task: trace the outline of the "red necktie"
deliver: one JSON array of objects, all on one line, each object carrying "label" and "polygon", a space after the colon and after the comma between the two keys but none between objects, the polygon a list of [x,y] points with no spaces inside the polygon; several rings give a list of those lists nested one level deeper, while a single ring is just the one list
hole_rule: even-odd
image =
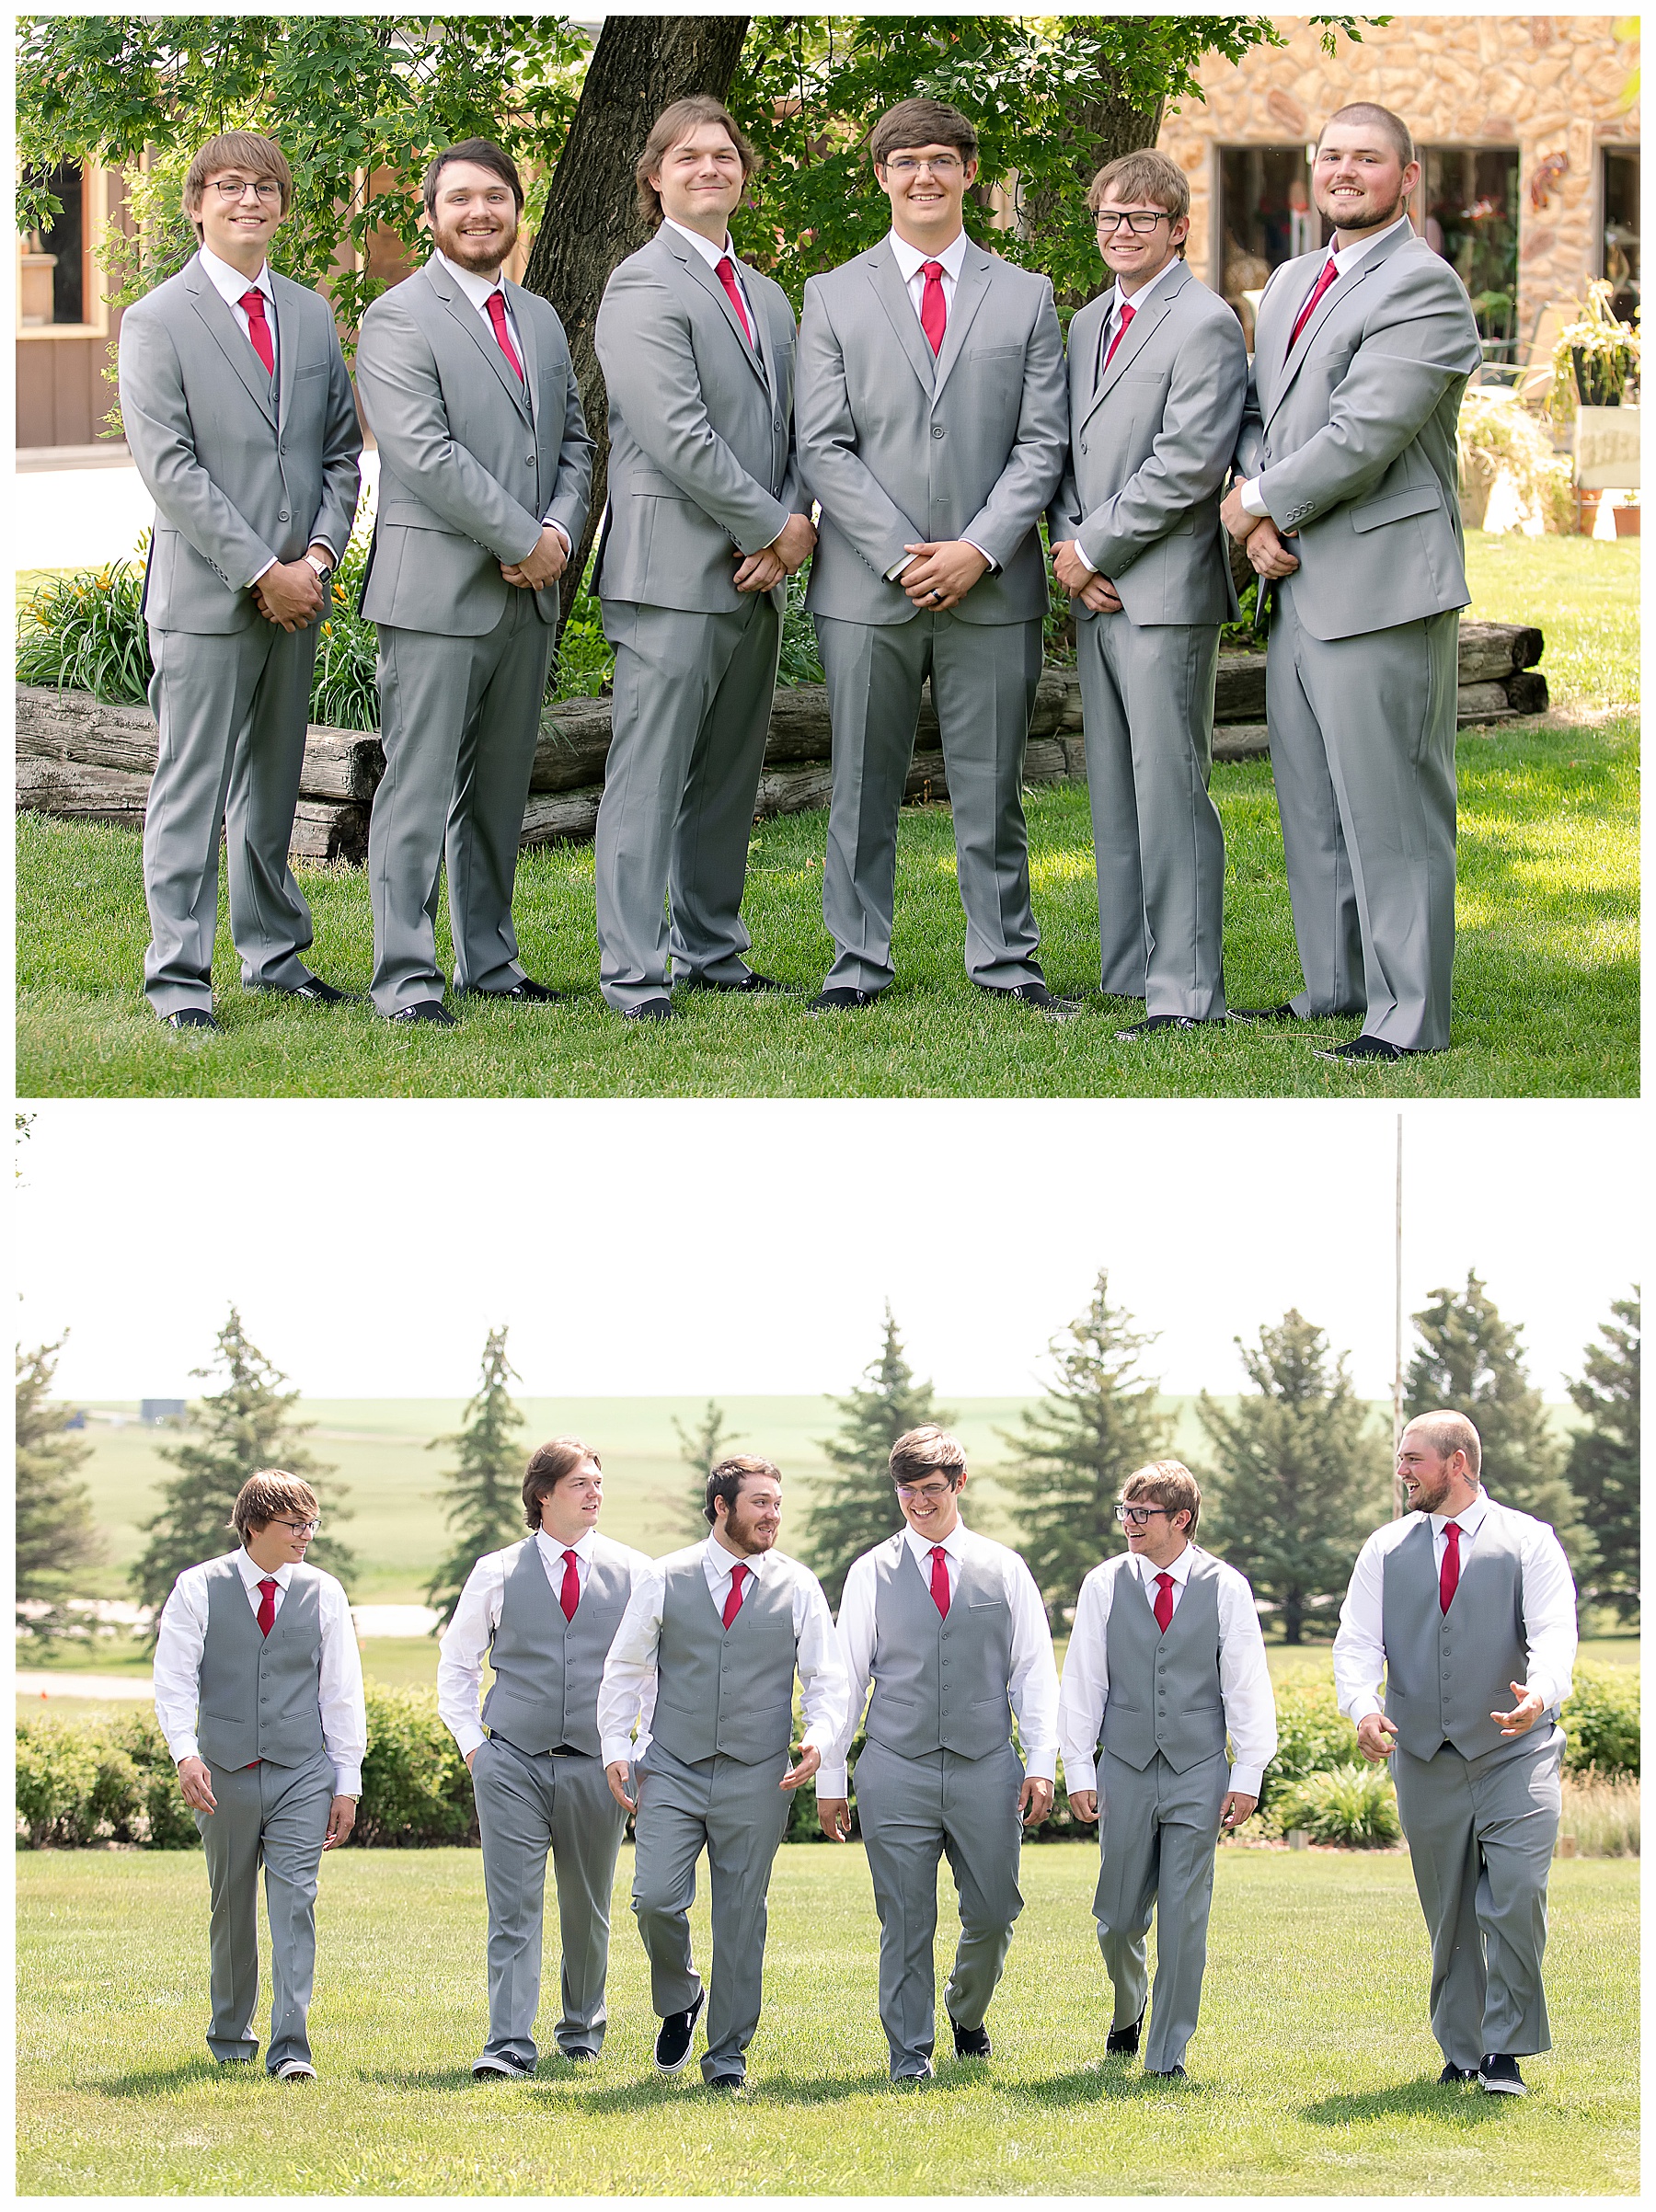
[{"label": "red necktie", "polygon": [[1119,347],[1136,312],[1131,304],[1123,301],[1121,306],[1118,327],[1106,354],[1103,368],[1107,371],[1115,351]]},{"label": "red necktie", "polygon": [[731,1570],[731,1584],[726,1601],[722,1617],[724,1629],[729,1630],[737,1615],[742,1602],[742,1582],[751,1571],[744,1564],[737,1563]]},{"label": "red necktie", "polygon": [[511,340],[506,319],[506,306],[502,292],[498,287],[488,295],[487,309],[500,347],[521,384],[524,381],[523,366]]},{"label": "red necktie", "polygon": [[737,281],[733,262],[729,255],[724,255],[718,263],[716,272],[731,304],[748,342],[753,346],[753,335]]},{"label": "red necktie", "polygon": [[1173,1613],[1173,1578],[1165,1571],[1156,1576],[1157,1591],[1153,1609],[1159,1632],[1165,1633],[1169,1626]]},{"label": "red necktie", "polygon": [[932,1551],[931,1581],[931,1594],[940,1616],[946,1619],[949,1609],[950,1596],[946,1551],[943,1546],[933,1546]]},{"label": "red necktie", "polygon": [[1440,1573],[1440,1604],[1442,1612],[1446,1614],[1458,1585],[1460,1570],[1459,1553],[1459,1540],[1462,1532],[1458,1522],[1451,1520],[1444,1525],[1445,1548]]},{"label": "red necktie", "polygon": [[1287,350],[1292,350],[1306,323],[1340,272],[1331,255],[1324,267],[1314,288],[1305,303],[1294,326]]},{"label": "red necktie", "polygon": [[275,358],[271,334],[267,319],[265,296],[260,289],[254,287],[243,296],[240,304],[248,316],[249,326],[249,339],[268,375],[273,376],[275,372]]},{"label": "red necktie", "polygon": [[259,1586],[260,1597],[257,1618],[261,1635],[268,1637],[275,1618],[275,1597],[278,1587],[276,1580],[268,1577],[261,1580]]},{"label": "red necktie", "polygon": [[935,355],[939,353],[946,329],[947,311],[942,279],[944,273],[942,264],[929,260],[921,265],[925,280],[920,314],[921,326]]},{"label": "red necktie", "polygon": [[565,1567],[560,1595],[560,1605],[567,1622],[572,1621],[580,1600],[580,1582],[576,1552],[567,1548],[563,1553]]}]

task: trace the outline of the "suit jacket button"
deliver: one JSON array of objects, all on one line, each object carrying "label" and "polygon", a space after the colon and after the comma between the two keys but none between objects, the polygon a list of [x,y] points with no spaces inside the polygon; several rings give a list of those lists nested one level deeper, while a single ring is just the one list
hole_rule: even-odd
[{"label": "suit jacket button", "polygon": [[279,521],[285,522],[290,520],[290,515],[288,510],[279,510]]},{"label": "suit jacket button", "polygon": [[535,466],[536,456],[532,453],[526,456],[526,465]]},{"label": "suit jacket button", "polygon": [[1081,441],[1081,450],[1083,453],[1088,453],[1089,447],[1087,439],[1083,438]]},{"label": "suit jacket button", "polygon": [[940,440],[945,436],[945,430],[944,426],[934,424],[931,428],[931,435],[934,440]]}]

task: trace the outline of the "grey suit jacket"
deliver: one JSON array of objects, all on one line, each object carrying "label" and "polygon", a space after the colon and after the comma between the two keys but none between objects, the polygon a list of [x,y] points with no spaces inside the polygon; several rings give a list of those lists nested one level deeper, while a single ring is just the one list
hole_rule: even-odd
[{"label": "grey suit jacket", "polygon": [[1385,239],[1329,287],[1290,356],[1292,327],[1327,257],[1324,249],[1289,261],[1270,279],[1256,318],[1256,349],[1235,464],[1244,477],[1255,477],[1279,529],[1299,533],[1291,546],[1302,567],[1287,582],[1298,617],[1313,636],[1328,641],[1367,634],[1462,607],[1469,602],[1457,489],[1456,430],[1462,393],[1482,356],[1469,299],[1455,271],[1418,237],[1399,232]]},{"label": "grey suit jacket", "polygon": [[[1229,470],[1248,377],[1246,348],[1239,324],[1229,307],[1180,264],[1164,277],[1135,314],[1100,381],[1098,372],[1102,328],[1114,298],[1114,287],[1076,313],[1068,336],[1071,449],[1069,465],[1049,517],[1052,540],[1077,539],[1087,560],[1115,585],[1128,619],[1141,625],[1213,624],[1235,620],[1239,613],[1219,518],[1220,488]],[[1077,600],[1078,619],[1098,619]]]},{"label": "grey suit jacket", "polygon": [[[522,339],[526,383],[517,379],[483,318],[435,258],[373,303],[363,316],[355,367],[363,411],[379,446],[381,472],[374,537],[362,598],[364,615],[397,627],[477,636],[494,628],[516,588],[502,580],[499,565],[526,558],[549,515],[578,548],[586,521],[593,447],[585,426],[565,333],[549,303],[508,282],[508,303]],[[541,619],[555,625],[559,613],[557,586],[535,593]]]},{"label": "grey suit jacket", "polygon": [[[656,237],[614,269],[596,318],[595,344],[610,402],[609,506],[600,548],[597,589],[605,599],[705,613],[737,611],[745,602],[732,583],[738,559],[772,543],[791,514],[811,509],[795,464],[792,424],[796,325],[786,293],[773,281],[741,263],[741,275],[759,327],[760,351],[750,345],[716,273],[681,235],[663,223]],[[771,597],[780,608],[787,587],[778,584]]]},{"label": "grey suit jacket", "polygon": [[1050,281],[968,244],[939,356],[933,358],[888,240],[806,284],[800,329],[797,414],[800,476],[822,508],[806,604],[829,618],[891,625],[912,619],[917,609],[886,576],[909,544],[969,538],[997,563],[954,611],[960,620],[987,625],[1019,623],[1044,614],[1049,594],[1037,526],[1060,481],[1068,441],[1062,338]]},{"label": "grey suit jacket", "polygon": [[126,309],[119,346],[120,399],[129,449],[157,507],[145,582],[144,616],[155,627],[204,635],[232,634],[262,621],[247,588],[272,562],[296,560],[312,542],[326,543],[339,558],[348,545],[358,497],[361,434],[331,308],[321,296],[271,271],[278,339],[276,397],[252,347],[197,258],[155,291]]}]

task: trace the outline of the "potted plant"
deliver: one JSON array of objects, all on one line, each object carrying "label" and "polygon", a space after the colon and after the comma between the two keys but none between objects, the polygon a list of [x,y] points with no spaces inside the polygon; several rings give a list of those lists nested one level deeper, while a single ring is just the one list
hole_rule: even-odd
[{"label": "potted plant", "polygon": [[1623,324],[1611,308],[1613,287],[1607,280],[1592,281],[1579,314],[1561,329],[1552,350],[1553,380],[1548,407],[1556,419],[1565,423],[1580,407],[1598,407],[1622,406],[1630,390],[1637,391],[1641,338],[1637,325]]}]

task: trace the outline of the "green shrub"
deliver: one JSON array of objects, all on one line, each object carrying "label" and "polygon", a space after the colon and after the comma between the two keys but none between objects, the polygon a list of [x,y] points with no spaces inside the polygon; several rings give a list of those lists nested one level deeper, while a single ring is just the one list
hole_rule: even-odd
[{"label": "green shrub", "polygon": [[153,670],[146,630],[140,615],[144,584],[143,558],[71,573],[33,595],[17,615],[16,673],[21,682],[87,691],[98,698],[116,703],[144,704]]},{"label": "green shrub", "polygon": [[1357,1849],[1374,1848],[1397,1842],[1401,1830],[1391,1778],[1385,1768],[1355,1763],[1307,1773],[1282,1792],[1273,1807],[1283,1832],[1303,1829],[1316,1840]]},{"label": "green shrub", "polygon": [[151,1713],[142,1711],[106,1720],[70,1722],[46,1717],[17,1722],[16,1805],[20,1837],[31,1846],[86,1847],[101,1842],[146,1843],[152,1848],[197,1848],[201,1840],[177,1785],[175,1768]]},{"label": "green shrub", "polygon": [[434,1689],[385,1689],[371,1683],[366,1690],[368,1748],[363,1766],[363,1787],[353,1840],[368,1846],[418,1847],[477,1841],[471,1777],[449,1731],[438,1716]]},{"label": "green shrub", "polygon": [[1340,1714],[1332,1684],[1306,1682],[1275,1690],[1278,1738],[1278,1750],[1266,1771],[1260,1802],[1260,1811],[1274,1807],[1277,1798],[1304,1777],[1344,1766],[1353,1759],[1357,1747],[1353,1724]]},{"label": "green shrub", "polygon": [[1565,1771],[1577,1774],[1592,1768],[1603,1777],[1639,1774],[1639,1681],[1638,1669],[1604,1667],[1579,1660],[1573,1670],[1573,1692],[1560,1713],[1566,1736]]}]

